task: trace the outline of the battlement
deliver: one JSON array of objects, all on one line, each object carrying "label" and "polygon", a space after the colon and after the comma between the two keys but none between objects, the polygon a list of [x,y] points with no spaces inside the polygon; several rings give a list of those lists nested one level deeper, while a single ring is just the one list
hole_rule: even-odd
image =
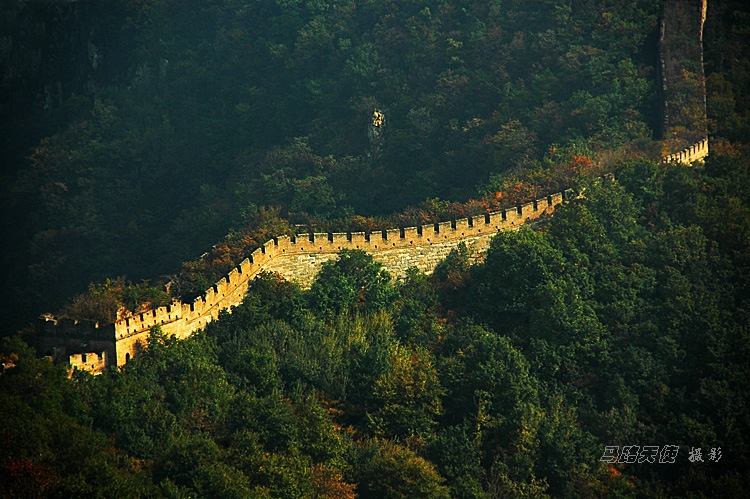
[{"label": "battlement", "polygon": [[68,360],[71,370],[71,374],[75,369],[88,371],[94,374],[100,374],[105,371],[107,366],[106,351],[98,352],[93,352],[79,353],[70,355]]},{"label": "battlement", "polygon": [[[58,360],[67,360],[72,367],[100,372],[110,366],[122,367],[146,344],[153,328],[159,326],[166,335],[184,338],[218,318],[220,312],[241,304],[253,278],[263,271],[276,272],[288,279],[297,281],[304,287],[309,286],[323,263],[335,259],[341,250],[361,250],[368,253],[396,278],[404,277],[409,267],[416,267],[429,275],[451,250],[464,242],[477,256],[487,249],[492,236],[503,230],[512,230],[553,212],[556,206],[571,198],[575,192],[569,189],[512,208],[438,223],[368,232],[341,232],[313,233],[276,237],[267,241],[242,262],[191,302],[174,301],[170,304],[128,316],[102,326],[94,322],[42,317],[37,328],[41,352],[50,353]],[[604,180],[611,180],[613,176],[607,175]]]},{"label": "battlement", "polygon": [[255,250],[235,268],[191,302],[174,301],[170,304],[124,317],[110,324],[101,325],[91,321],[78,321],[47,316],[41,318],[37,326],[38,345],[41,353],[52,355],[58,361],[66,361],[76,368],[99,372],[110,366],[122,366],[146,344],[152,328],[159,326],[166,335],[184,338],[217,318],[221,312],[241,303],[253,278],[263,271],[277,272],[286,278],[298,281],[302,286],[309,286],[324,262],[334,259],[341,250],[362,250],[371,254],[395,277],[403,277],[409,267],[414,266],[428,273],[454,248],[463,241],[481,252],[488,244],[491,236],[502,230],[514,229],[544,214],[550,213],[571,194],[559,192],[514,208],[439,223],[369,232],[342,232],[314,233],[275,237]]},{"label": "battlement", "polygon": [[[490,235],[506,229],[514,228],[551,210],[564,199],[564,193],[557,193],[514,208],[440,223],[370,232],[311,233],[294,236],[282,236],[271,239],[255,250],[234,269],[189,304],[175,299],[171,304],[120,319],[113,324],[116,341],[120,343],[136,337],[156,326],[160,326],[166,334],[185,337],[218,317],[219,312],[240,304],[252,279],[264,270],[281,271],[282,275],[293,278],[308,271],[303,261],[314,261],[321,265],[324,260],[332,258],[344,249],[353,250],[359,249],[373,254],[395,249],[417,248],[448,242],[459,242],[467,238]],[[308,284],[315,275],[301,281]],[[388,268],[388,259],[382,263]]]},{"label": "battlement", "polygon": [[36,329],[39,336],[45,336],[53,338],[76,337],[76,338],[89,339],[110,340],[114,338],[114,325],[111,323],[101,325],[97,322],[89,320],[77,320],[65,318],[58,319],[50,315],[46,315],[39,318]]},{"label": "battlement", "polygon": [[697,161],[703,161],[705,157],[709,155],[709,149],[708,138],[706,137],[701,141],[681,151],[664,157],[662,161],[664,163],[676,162],[689,165]]}]

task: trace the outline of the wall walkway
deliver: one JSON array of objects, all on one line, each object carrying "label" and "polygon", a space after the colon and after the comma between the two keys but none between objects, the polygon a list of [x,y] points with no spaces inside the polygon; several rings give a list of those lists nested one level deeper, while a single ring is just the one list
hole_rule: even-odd
[{"label": "wall walkway", "polygon": [[[252,280],[263,271],[276,272],[287,279],[296,281],[308,288],[323,263],[335,259],[341,250],[362,250],[370,254],[396,278],[405,276],[407,269],[414,266],[428,274],[460,243],[466,244],[476,255],[486,250],[491,237],[500,231],[514,229],[553,211],[566,197],[560,192],[515,208],[447,222],[369,233],[323,233],[305,234],[292,238],[285,236],[272,239],[256,250],[236,268],[192,302],[186,303],[176,300],[171,304],[128,317],[108,325],[100,326],[89,321],[58,320],[49,316],[43,317],[39,326],[39,344],[44,351],[55,350],[55,357],[64,357],[74,366],[84,369],[98,371],[111,366],[121,367],[145,345],[153,327],[159,326],[166,335],[184,338],[217,318],[219,313],[241,303]],[[81,340],[85,336],[85,348],[93,351],[82,357],[79,352],[71,353],[83,346]]]},{"label": "wall walkway", "polygon": [[[184,338],[218,318],[219,313],[241,303],[252,280],[263,271],[275,272],[308,288],[323,264],[335,258],[342,249],[362,250],[370,254],[395,277],[403,277],[409,267],[415,267],[429,274],[447,254],[461,243],[467,244],[476,255],[487,249],[491,237],[500,231],[515,229],[548,213],[565,200],[565,193],[559,192],[516,208],[448,222],[370,233],[320,233],[274,238],[256,250],[236,268],[192,302],[186,303],[176,300],[169,305],[124,318],[112,324],[101,325],[88,321],[75,321],[43,315],[37,328],[37,345],[41,352],[50,352],[57,361],[65,361],[77,368],[98,372],[114,366],[121,367],[146,344],[152,328],[159,325],[166,335]],[[669,76],[680,74],[679,68],[672,67],[698,46],[699,51],[693,58],[700,69],[699,79],[702,84],[702,32],[707,0],[698,0],[695,4],[681,0],[666,0],[660,47],[663,89],[664,127],[669,130],[682,126],[682,117],[668,101],[674,86]],[[663,162],[690,163],[703,160],[708,154],[708,140],[700,124],[692,127],[702,138],[691,146],[663,158]],[[700,40],[697,46],[692,41],[687,48],[671,44],[670,40],[681,39],[664,35],[682,29],[700,32]],[[702,109],[705,117],[705,85],[702,85]],[[695,22],[697,11],[699,20]]]}]

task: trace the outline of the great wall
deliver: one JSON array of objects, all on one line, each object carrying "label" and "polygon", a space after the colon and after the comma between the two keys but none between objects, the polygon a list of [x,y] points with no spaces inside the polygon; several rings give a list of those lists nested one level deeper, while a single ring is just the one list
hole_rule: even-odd
[{"label": "great wall", "polygon": [[[476,256],[486,249],[492,236],[501,231],[516,229],[546,214],[551,214],[557,206],[569,200],[572,190],[552,194],[517,207],[481,215],[417,227],[398,228],[370,233],[356,232],[302,234],[295,237],[283,236],[270,240],[257,249],[235,269],[190,303],[174,300],[170,305],[149,310],[106,324],[68,319],[58,319],[49,315],[42,316],[37,324],[36,343],[38,353],[51,356],[55,362],[68,363],[71,368],[98,373],[110,368],[123,366],[144,347],[154,327],[159,326],[166,335],[185,338],[218,318],[220,312],[241,304],[252,280],[262,272],[275,272],[287,279],[298,281],[303,287],[309,286],[323,263],[335,259],[341,250],[362,250],[368,253],[396,278],[404,276],[408,268],[415,267],[429,274],[450,251],[464,242]],[[704,132],[703,139],[684,149],[664,157],[662,161],[688,164],[703,160],[708,154],[708,139]],[[706,0],[702,0],[700,14],[705,19]],[[666,0],[665,9],[671,4],[686,4],[677,0]],[[700,25],[700,44],[702,40],[703,19]],[[660,51],[665,51],[662,40]]]}]

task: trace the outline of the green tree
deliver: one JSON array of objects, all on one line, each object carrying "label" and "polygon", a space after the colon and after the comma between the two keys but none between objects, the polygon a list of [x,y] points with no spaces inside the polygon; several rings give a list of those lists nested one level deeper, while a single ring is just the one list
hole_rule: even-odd
[{"label": "green tree", "polygon": [[0,477],[7,493],[13,496],[42,497],[67,497],[91,494],[132,496],[155,494],[152,480],[126,454],[92,426],[92,413],[77,388],[76,381],[69,379],[64,367],[54,365],[46,359],[38,359],[32,349],[17,338],[3,338],[0,347],[0,359],[6,368],[0,376],[0,418],[3,422],[0,432],[4,444],[0,452]]},{"label": "green tree", "polygon": [[435,469],[434,465],[407,448],[392,441],[373,439],[362,442],[356,449],[356,454],[353,459],[352,475],[357,486],[357,496],[363,498],[380,498],[384,497],[403,498],[414,497],[445,498],[449,497],[449,489],[443,485],[444,480]]},{"label": "green tree", "polygon": [[539,383],[530,369],[529,363],[521,352],[513,346],[507,337],[499,336],[481,327],[466,322],[455,326],[445,337],[440,364],[441,381],[446,390],[445,405],[446,421],[454,425],[469,424],[473,431],[473,441],[484,467],[488,468],[496,458],[510,466],[514,477],[521,480],[529,479],[537,450],[537,431],[539,407]]},{"label": "green tree", "polygon": [[330,315],[345,311],[361,312],[374,311],[382,309],[389,305],[395,297],[395,290],[391,283],[391,276],[380,264],[374,261],[372,256],[360,250],[344,250],[339,255],[338,260],[325,263],[316,277],[310,290],[310,298],[311,306],[325,314]]},{"label": "green tree", "polygon": [[419,349],[412,350],[397,344],[390,354],[389,367],[375,382],[373,388],[373,404],[369,417],[377,435],[392,438],[406,438],[415,437],[421,439],[430,439],[442,410],[441,397],[443,393],[432,357],[427,350]]}]

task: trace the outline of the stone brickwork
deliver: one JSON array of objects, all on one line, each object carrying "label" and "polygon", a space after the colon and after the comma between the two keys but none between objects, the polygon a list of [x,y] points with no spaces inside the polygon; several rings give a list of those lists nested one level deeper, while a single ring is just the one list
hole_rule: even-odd
[{"label": "stone brickwork", "polygon": [[681,163],[689,165],[697,161],[703,161],[706,156],[708,156],[709,151],[708,138],[704,138],[703,140],[681,151],[664,157],[663,160],[664,163],[675,162]]},{"label": "stone brickwork", "polygon": [[[309,287],[322,265],[331,260],[343,249],[360,249],[370,254],[396,278],[403,277],[409,267],[415,267],[430,274],[442,259],[463,241],[475,255],[480,255],[487,247],[492,236],[503,230],[511,230],[554,210],[565,198],[564,193],[557,193],[516,208],[437,224],[371,233],[326,233],[274,238],[256,250],[236,268],[191,303],[174,300],[170,305],[139,313],[106,325],[42,316],[37,327],[37,347],[42,355],[51,355],[58,361],[66,361],[76,368],[99,372],[110,367],[121,367],[143,348],[155,326],[160,326],[166,335],[184,338],[217,318],[219,313],[241,303],[253,278],[263,271],[277,272],[287,279],[298,281],[303,287]],[[693,138],[689,133],[679,137],[682,143],[693,145],[663,158],[664,162],[690,163],[701,160],[708,155],[708,141],[705,130],[705,90],[702,54],[702,30],[706,16],[707,0],[665,0],[659,52],[662,84],[663,126],[666,131],[682,127],[697,136]],[[691,100],[698,101],[699,112],[678,114],[669,100],[679,82],[675,76],[692,70],[697,74],[698,92],[690,91]],[[698,125],[681,123],[683,116],[697,117]],[[699,33],[694,37],[670,36],[682,31]],[[683,62],[691,67],[682,69]]]},{"label": "stone brickwork", "polygon": [[664,0],[659,39],[659,64],[662,122],[662,137],[670,143],[669,149],[686,148],[691,144],[699,142],[707,136],[706,90],[703,57],[703,33],[708,5],[706,0]]},{"label": "stone brickwork", "polygon": [[83,370],[96,373],[101,372],[105,369],[107,364],[106,355],[106,350],[99,353],[93,352],[73,354],[69,356],[69,362],[71,369]]},{"label": "stone brickwork", "polygon": [[[101,325],[92,321],[77,321],[70,319],[58,319],[45,315],[40,318],[36,330],[36,345],[38,352],[44,355],[51,355],[56,361],[64,360],[77,368],[94,372],[98,372],[108,365],[112,365],[115,358],[116,346],[114,339],[115,333],[115,328],[114,324]],[[100,358],[102,360],[93,363],[83,362],[82,353]]]},{"label": "stone brickwork", "polygon": [[[440,262],[461,243],[466,244],[473,254],[479,254],[487,249],[492,232],[484,234],[469,236],[459,239],[454,239],[410,246],[403,246],[367,251],[373,256],[374,260],[382,264],[394,278],[405,278],[408,268],[415,267],[429,275]],[[286,279],[296,281],[304,288],[308,288],[311,284],[324,263],[336,259],[339,249],[334,252],[319,252],[291,255],[272,260],[263,270],[277,273]]]},{"label": "stone brickwork", "polygon": [[256,250],[235,269],[190,303],[175,300],[171,304],[133,315],[103,326],[85,321],[80,322],[46,316],[41,318],[38,326],[37,345],[42,353],[51,354],[58,360],[64,359],[77,368],[99,372],[108,367],[121,367],[145,346],[152,328],[159,326],[166,335],[184,338],[217,318],[219,313],[241,303],[253,278],[264,271],[277,272],[285,278],[299,282],[303,287],[309,287],[324,262],[335,259],[342,249],[362,250],[370,254],[396,278],[404,276],[408,268],[415,267],[430,274],[439,262],[453,249],[463,242],[477,255],[487,248],[491,236],[502,230],[514,229],[553,211],[555,206],[563,202],[564,193],[557,193],[515,208],[458,220],[372,233],[324,233],[304,234],[293,238],[284,236],[272,239]]},{"label": "stone brickwork", "polygon": [[67,361],[71,366],[97,373],[111,367],[121,367],[145,347],[153,327],[159,326],[166,335],[184,338],[218,318],[220,312],[241,304],[252,280],[263,271],[276,272],[286,279],[296,281],[303,287],[309,287],[323,264],[336,258],[341,250],[362,250],[368,253],[396,278],[404,277],[408,268],[415,267],[428,274],[459,244],[464,243],[470,250],[474,258],[479,258],[488,247],[491,237],[501,231],[516,229],[554,211],[555,207],[571,196],[573,190],[550,195],[514,208],[452,221],[369,233],[360,232],[303,234],[295,237],[283,236],[268,241],[190,304],[175,300],[169,305],[138,313],[103,326],[89,321],[76,321],[43,315],[37,326],[37,348],[42,355],[51,355],[58,361]]}]

